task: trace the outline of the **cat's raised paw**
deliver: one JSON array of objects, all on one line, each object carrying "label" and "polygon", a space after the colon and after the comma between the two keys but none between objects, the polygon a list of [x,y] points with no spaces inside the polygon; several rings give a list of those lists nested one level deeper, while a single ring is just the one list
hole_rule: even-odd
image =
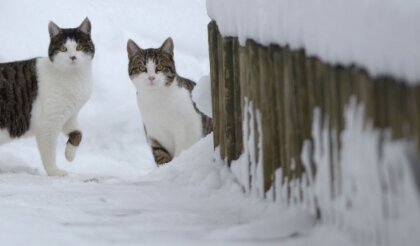
[{"label": "cat's raised paw", "polygon": [[67,143],[66,145],[65,154],[66,159],[70,162],[72,162],[75,158],[77,147],[71,144]]}]

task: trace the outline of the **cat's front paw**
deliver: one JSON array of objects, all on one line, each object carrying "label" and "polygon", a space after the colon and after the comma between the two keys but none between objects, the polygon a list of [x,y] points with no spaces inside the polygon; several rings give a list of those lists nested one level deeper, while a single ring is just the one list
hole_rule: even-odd
[{"label": "cat's front paw", "polygon": [[58,168],[53,168],[46,170],[46,171],[49,177],[50,176],[57,176],[61,177],[66,176],[69,174],[66,171]]},{"label": "cat's front paw", "polygon": [[75,158],[77,147],[69,143],[66,144],[65,155],[66,159],[70,162],[72,162]]}]

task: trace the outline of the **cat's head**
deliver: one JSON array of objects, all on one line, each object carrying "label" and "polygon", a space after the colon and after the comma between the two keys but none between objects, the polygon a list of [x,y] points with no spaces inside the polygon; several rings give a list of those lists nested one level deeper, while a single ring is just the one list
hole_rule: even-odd
[{"label": "cat's head", "polygon": [[95,50],[93,42],[91,38],[91,23],[87,17],[78,28],[66,28],[66,29],[58,27],[54,22],[50,21],[48,28],[50,36],[50,42],[48,54],[51,61],[56,67],[64,69],[78,68],[90,63],[93,58]]},{"label": "cat's head", "polygon": [[140,87],[153,88],[158,88],[168,86],[172,84],[176,75],[175,65],[173,57],[173,53],[174,47],[172,39],[169,37],[165,41],[160,48],[154,49],[141,49],[136,43],[130,39],[127,44],[127,49],[129,61],[128,71],[131,79],[138,89]]}]

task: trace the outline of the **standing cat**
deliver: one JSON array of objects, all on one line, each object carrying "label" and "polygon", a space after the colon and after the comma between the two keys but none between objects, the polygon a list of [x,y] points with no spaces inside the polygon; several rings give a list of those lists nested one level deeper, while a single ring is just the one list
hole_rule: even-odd
[{"label": "standing cat", "polygon": [[191,93],[196,84],[193,81],[183,78],[176,73],[173,55],[174,46],[172,39],[168,38],[159,49],[141,49],[134,41],[129,40],[127,44],[129,63],[128,70],[130,78],[133,82],[137,89],[137,98],[139,109],[141,113],[147,137],[156,163],[163,164],[171,161],[174,156],[178,156],[182,151],[188,148],[201,138],[212,131],[212,119],[200,112],[192,100]]},{"label": "standing cat", "polygon": [[56,166],[56,146],[57,138],[60,132],[69,136],[66,146],[65,155],[68,161],[72,161],[75,157],[75,152],[81,141],[82,134],[77,122],[77,114],[90,97],[92,88],[91,69],[91,64],[94,54],[94,45],[91,39],[91,23],[87,17],[78,28],[61,29],[51,21],[48,26],[50,41],[48,52],[48,57],[38,58],[27,60],[0,64],[0,144],[4,143],[16,138],[28,136],[35,136],[45,170],[49,176],[63,176],[67,173]]}]

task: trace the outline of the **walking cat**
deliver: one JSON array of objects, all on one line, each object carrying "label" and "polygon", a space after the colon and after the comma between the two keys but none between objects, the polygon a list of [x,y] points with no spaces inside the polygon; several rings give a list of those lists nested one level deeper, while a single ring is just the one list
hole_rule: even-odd
[{"label": "walking cat", "polygon": [[198,110],[192,99],[191,93],[196,83],[188,79],[179,76],[176,72],[174,60],[174,47],[172,39],[168,38],[159,49],[141,49],[134,41],[128,40],[127,47],[129,61],[128,70],[130,78],[133,82],[137,89],[137,98],[138,106],[142,116],[145,129],[149,144],[151,147],[155,162],[159,165],[170,161],[184,150],[188,148],[204,136],[208,134],[212,131],[212,119]]},{"label": "walking cat", "polygon": [[50,41],[48,52],[48,57],[36,58],[28,60],[0,64],[0,144],[22,137],[35,136],[44,167],[49,176],[65,176],[67,172],[56,167],[56,146],[57,138],[60,132],[69,136],[66,146],[65,154],[67,161],[72,161],[75,157],[75,152],[82,139],[82,133],[77,122],[77,116],[79,111],[89,98],[92,90],[91,65],[95,50],[91,35],[91,23],[87,17],[78,28],[62,29],[51,21],[48,26]]}]

